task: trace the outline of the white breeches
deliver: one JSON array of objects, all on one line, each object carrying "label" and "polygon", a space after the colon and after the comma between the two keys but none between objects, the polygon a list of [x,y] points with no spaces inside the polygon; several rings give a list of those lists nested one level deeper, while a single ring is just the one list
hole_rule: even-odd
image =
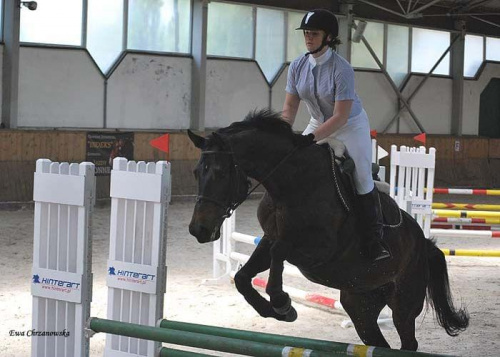
[{"label": "white breeches", "polygon": [[[355,166],[354,179],[357,192],[360,195],[368,193],[374,189],[374,182],[372,176],[372,147],[371,143],[369,121],[366,113],[364,110],[357,116],[349,119],[349,122],[336,131],[330,136],[343,142],[346,147],[348,155],[354,160]],[[310,122],[302,134],[306,135],[312,132],[322,124],[311,116]]]}]

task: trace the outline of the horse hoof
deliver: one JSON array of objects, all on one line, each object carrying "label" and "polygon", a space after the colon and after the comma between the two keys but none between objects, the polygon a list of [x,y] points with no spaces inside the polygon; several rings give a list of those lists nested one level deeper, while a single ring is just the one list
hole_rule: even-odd
[{"label": "horse hoof", "polygon": [[292,299],[288,298],[285,304],[282,306],[278,308],[273,306],[273,310],[277,313],[279,317],[278,319],[282,321],[291,322],[295,321],[297,319],[298,315],[296,311],[292,305],[291,304],[291,300]]},{"label": "horse hoof", "polygon": [[290,310],[286,315],[284,321],[288,322],[292,322],[296,320],[298,316],[297,312],[292,306]]},{"label": "horse hoof", "polygon": [[278,307],[273,306],[273,309],[277,314],[282,315],[286,315],[292,308],[291,303],[291,299],[286,294],[286,300],[284,304],[282,306]]},{"label": "horse hoof", "polygon": [[281,321],[288,322],[292,322],[296,320],[298,316],[297,311],[292,307],[290,307],[286,314],[278,314],[278,313],[274,311],[274,314],[271,316],[274,317],[276,320]]}]

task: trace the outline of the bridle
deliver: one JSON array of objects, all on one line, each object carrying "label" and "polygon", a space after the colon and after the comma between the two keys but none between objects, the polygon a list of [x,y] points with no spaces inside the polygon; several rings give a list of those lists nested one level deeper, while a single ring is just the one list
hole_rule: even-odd
[{"label": "bridle", "polygon": [[[256,185],[243,195],[239,193],[241,187],[239,177],[242,176],[248,177],[240,168],[235,159],[233,151],[202,151],[201,155],[231,155],[231,166],[229,175],[230,185],[230,194],[228,199],[224,203],[215,198],[202,195],[198,195],[195,202],[208,201],[220,207],[224,210],[224,215],[220,218],[224,219],[230,217],[235,210],[261,185],[278,169],[280,165],[288,159],[299,148],[296,146],[268,173],[262,181],[259,181]],[[234,183],[233,177],[236,177],[236,183]],[[251,183],[247,183],[247,191],[250,184]]]},{"label": "bridle", "polygon": [[[230,167],[229,176],[230,188],[229,186],[230,192],[229,196],[224,202],[215,198],[202,195],[198,195],[195,202],[207,201],[212,203],[224,209],[224,214],[222,218],[229,218],[234,211],[248,196],[247,192],[244,198],[240,201],[240,187],[241,189],[239,177],[245,175],[243,171],[238,166],[234,159],[234,153],[231,151],[203,151],[200,155],[230,155],[231,162]],[[236,177],[236,184],[234,181],[233,177]]]}]

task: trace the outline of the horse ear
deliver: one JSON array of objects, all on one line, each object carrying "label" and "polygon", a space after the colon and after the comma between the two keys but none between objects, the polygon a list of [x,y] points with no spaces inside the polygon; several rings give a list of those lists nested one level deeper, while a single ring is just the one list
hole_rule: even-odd
[{"label": "horse ear", "polygon": [[187,130],[188,136],[195,146],[196,147],[200,149],[203,149],[205,146],[206,139],[198,135],[197,135],[190,130],[189,129]]}]

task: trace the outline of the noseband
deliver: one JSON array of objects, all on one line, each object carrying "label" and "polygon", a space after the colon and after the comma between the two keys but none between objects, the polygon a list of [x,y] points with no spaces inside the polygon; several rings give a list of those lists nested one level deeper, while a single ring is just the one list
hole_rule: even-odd
[{"label": "noseband", "polygon": [[243,199],[239,199],[240,180],[237,179],[236,186],[233,182],[233,171],[238,179],[238,175],[246,175],[239,167],[236,163],[233,151],[205,151],[200,154],[209,154],[213,155],[222,154],[231,155],[230,185],[231,193],[229,200],[229,203],[222,202],[214,198],[201,195],[197,196],[196,202],[206,201],[211,202],[224,209],[223,219],[230,217],[237,207],[243,203],[248,197],[278,169],[280,165],[288,159],[300,147],[296,146],[267,174],[265,178],[256,185],[244,195]]}]

